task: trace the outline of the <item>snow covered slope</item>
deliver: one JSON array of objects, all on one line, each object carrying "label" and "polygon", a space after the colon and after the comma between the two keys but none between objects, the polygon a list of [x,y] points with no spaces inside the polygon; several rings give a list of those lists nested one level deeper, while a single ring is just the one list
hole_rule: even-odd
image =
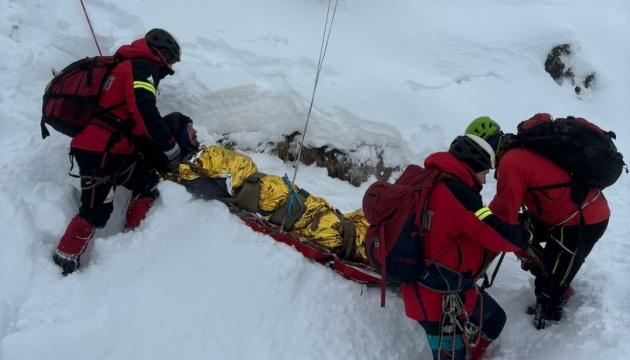
[{"label": "snow covered slope", "polygon": [[[97,54],[79,1],[27,0],[0,0],[0,359],[430,359],[420,327],[403,316],[400,298],[391,292],[386,309],[378,308],[378,290],[364,288],[302,258],[298,253],[246,228],[218,202],[192,200],[181,187],[164,181],[160,186],[162,197],[137,232],[120,233],[127,192],[118,191],[114,216],[106,228],[97,233],[80,272],[63,279],[49,257],[78,204],[77,182],[68,176],[68,139],[56,134],[42,142],[39,133],[41,95],[52,71],[76,59]],[[387,148],[386,161],[393,165],[420,161],[430,152],[441,150],[476,116],[491,115],[508,130],[536,112],[583,116],[618,134],[618,147],[630,158],[630,45],[625,37],[630,31],[630,3],[626,0],[531,0],[426,1],[340,0],[316,99],[316,108],[306,141],[311,146],[329,145],[358,152],[364,144],[378,144]],[[176,65],[176,75],[163,81],[158,102],[163,113],[177,109],[194,117],[201,139],[209,144],[226,132],[236,134],[243,145],[253,145],[302,129],[311,93],[328,2],[321,0],[147,1],[85,0],[102,48],[107,54],[156,26],[171,30],[183,44],[183,61]],[[522,310],[533,300],[532,281],[509,255],[491,292],[508,312],[508,324],[498,342],[489,350],[490,359],[625,359],[630,348],[622,330],[630,323],[629,247],[630,177],[626,175],[606,193],[613,212],[609,228],[575,281],[576,295],[568,305],[564,322],[543,331],[534,330]],[[358,207],[367,183],[358,188],[326,176],[325,169],[302,166],[296,183],[346,212]],[[543,69],[548,50],[560,43],[570,43],[576,52],[570,58],[578,76],[596,71],[596,85],[577,97],[568,83],[558,86]],[[251,154],[262,171],[274,174],[292,173],[291,166],[267,155]],[[490,200],[494,184],[489,184],[482,194]]]}]

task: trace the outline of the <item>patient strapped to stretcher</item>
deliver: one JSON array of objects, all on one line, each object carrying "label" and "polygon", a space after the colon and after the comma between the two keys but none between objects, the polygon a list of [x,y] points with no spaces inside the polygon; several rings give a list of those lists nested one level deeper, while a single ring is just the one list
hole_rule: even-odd
[{"label": "patient strapped to stretcher", "polygon": [[296,186],[289,192],[290,183],[286,178],[260,173],[251,158],[241,153],[215,145],[207,147],[202,147],[188,156],[173,173],[169,174],[170,179],[183,185],[194,195],[204,199],[217,199],[241,210],[256,214],[264,221],[280,227],[286,232],[294,234],[330,251],[345,260],[367,264],[367,260],[363,244],[366,231],[369,226],[361,210],[343,214],[328,203],[325,199],[315,196]]}]

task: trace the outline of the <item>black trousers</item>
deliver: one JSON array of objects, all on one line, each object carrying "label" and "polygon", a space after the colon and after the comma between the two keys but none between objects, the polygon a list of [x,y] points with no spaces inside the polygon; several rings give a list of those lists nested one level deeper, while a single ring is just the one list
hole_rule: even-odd
[{"label": "black trousers", "polygon": [[542,232],[543,239],[538,238],[537,240],[545,240],[546,244],[544,248],[542,262],[542,270],[535,275],[535,292],[538,299],[544,299],[552,306],[558,308],[562,306],[564,293],[577,274],[596,243],[604,233],[608,224],[608,220],[596,224],[563,226],[548,230],[546,234]]},{"label": "black trousers", "polygon": [[87,151],[73,148],[70,153],[78,163],[81,182],[81,206],[79,210],[79,216],[96,227],[101,228],[105,226],[113,210],[114,193],[117,186],[123,186],[132,191],[134,197],[156,198],[158,194],[156,187],[159,180],[159,176],[150,163],[143,160],[141,156],[137,154],[126,155]]}]

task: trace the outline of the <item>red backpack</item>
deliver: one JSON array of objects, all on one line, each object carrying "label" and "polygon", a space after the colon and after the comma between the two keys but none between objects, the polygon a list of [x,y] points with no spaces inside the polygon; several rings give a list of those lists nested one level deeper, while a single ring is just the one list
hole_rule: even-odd
[{"label": "red backpack", "polygon": [[409,165],[394,184],[383,181],[378,181],[369,186],[363,198],[363,211],[370,226],[366,234],[364,246],[371,264],[381,275],[381,306],[385,306],[385,280],[401,283],[418,283],[441,292],[458,292],[472,285],[472,279],[466,279],[459,273],[425,259],[423,255],[423,235],[430,227],[432,213],[426,209],[430,194],[436,184],[449,176],[434,169],[425,169],[416,165]]},{"label": "red backpack", "polygon": [[49,124],[57,131],[68,136],[72,137],[82,130],[90,122],[106,128],[121,131],[126,131],[120,120],[110,113],[110,109],[103,109],[98,106],[98,101],[110,73],[119,62],[118,58],[114,56],[97,56],[79,60],[69,65],[56,75],[47,85],[43,96],[42,115],[40,124],[43,138],[49,137],[50,133],[44,124]]}]

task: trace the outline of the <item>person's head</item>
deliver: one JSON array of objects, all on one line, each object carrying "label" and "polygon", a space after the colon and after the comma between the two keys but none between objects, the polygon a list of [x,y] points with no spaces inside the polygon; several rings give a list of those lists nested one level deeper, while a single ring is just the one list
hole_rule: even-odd
[{"label": "person's head", "polygon": [[185,153],[189,153],[198,149],[200,145],[197,138],[197,131],[193,126],[193,122],[191,118],[179,112],[173,112],[163,117],[163,120],[180,147]]},{"label": "person's head", "polygon": [[162,60],[164,65],[172,72],[172,65],[181,60],[181,49],[179,44],[172,34],[163,29],[155,28],[146,33],[145,38],[147,44]]},{"label": "person's head", "polygon": [[502,137],[503,137],[503,132],[502,132],[499,124],[488,116],[482,116],[473,120],[468,126],[465,131],[465,134],[470,134],[475,135],[485,140],[492,148],[495,152],[499,149]]},{"label": "person's head", "polygon": [[473,172],[481,184],[485,183],[485,176],[495,165],[495,153],[491,146],[482,138],[476,135],[466,134],[466,135],[456,137],[450,145],[449,151],[453,156],[467,165]]},{"label": "person's head", "polygon": [[502,136],[500,144],[496,152],[496,166],[499,166],[500,159],[504,156],[507,151],[513,148],[518,146],[518,135],[510,133],[507,133]]}]

